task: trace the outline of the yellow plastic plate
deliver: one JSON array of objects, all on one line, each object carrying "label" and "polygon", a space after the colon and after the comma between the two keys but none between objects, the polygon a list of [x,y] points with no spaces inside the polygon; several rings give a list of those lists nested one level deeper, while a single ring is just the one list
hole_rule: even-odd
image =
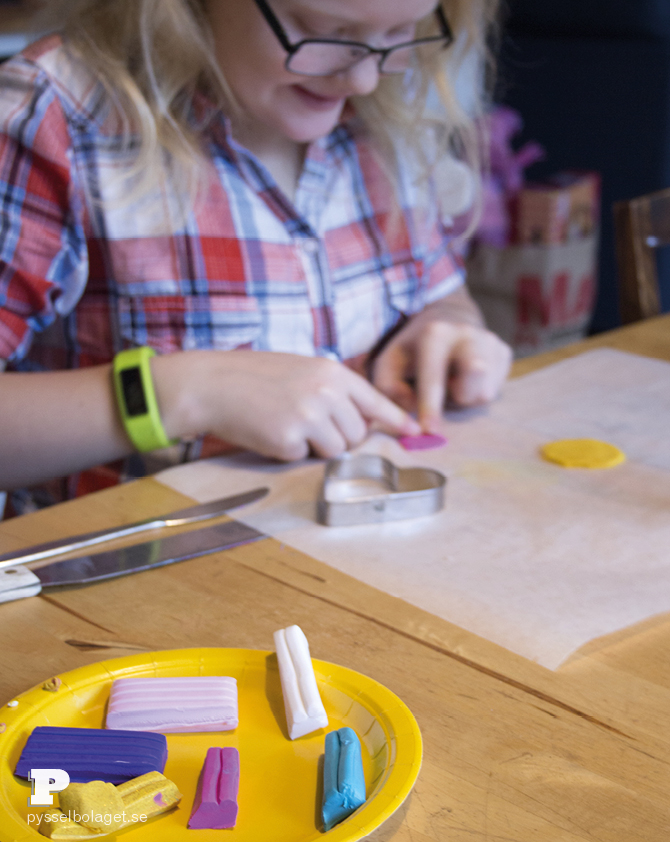
[{"label": "yellow plastic plate", "polygon": [[[28,814],[44,808],[29,808],[30,784],[12,773],[29,735],[35,726],[103,727],[112,680],[119,677],[225,675],[237,678],[240,726],[232,732],[167,735],[169,755],[164,774],[175,782],[184,796],[177,810],[105,838],[128,842],[223,842],[307,842],[322,839],[332,842],[351,842],[364,838],[391,816],[410,792],[420,770],[422,750],[421,734],[415,719],[404,703],[383,685],[350,669],[317,660],[313,662],[319,688],[329,719],[329,731],[350,725],[361,740],[368,801],[351,816],[326,834],[321,831],[320,810],[322,779],[320,758],[323,754],[325,729],[294,741],[288,740],[277,662],[274,653],[244,649],[189,649],[141,654],[94,664],[58,676],[63,681],[56,693],[37,686],[0,708],[0,839],[4,842],[25,842],[45,839],[28,820]],[[240,753],[239,815],[233,830],[187,830],[199,773],[209,746],[235,746]]]}]

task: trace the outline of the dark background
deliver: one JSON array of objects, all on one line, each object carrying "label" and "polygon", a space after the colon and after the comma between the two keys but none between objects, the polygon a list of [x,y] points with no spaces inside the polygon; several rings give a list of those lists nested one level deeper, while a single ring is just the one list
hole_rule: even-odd
[{"label": "dark background", "polygon": [[[535,139],[547,150],[547,159],[528,170],[529,179],[541,178],[562,169],[586,169],[602,173],[602,204],[599,290],[591,331],[598,332],[619,325],[612,209],[613,201],[630,198],[670,186],[670,0],[508,0],[499,68],[500,77],[496,99],[519,110],[526,124],[520,140]],[[663,310],[670,310],[670,254],[659,254]]]}]

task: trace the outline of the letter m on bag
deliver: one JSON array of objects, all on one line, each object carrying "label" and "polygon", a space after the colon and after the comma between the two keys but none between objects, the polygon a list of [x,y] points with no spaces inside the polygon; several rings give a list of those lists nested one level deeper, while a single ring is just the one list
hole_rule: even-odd
[{"label": "letter m on bag", "polygon": [[594,290],[594,280],[592,275],[588,274],[581,278],[574,288],[570,288],[570,276],[565,272],[560,272],[552,278],[546,295],[543,289],[542,280],[539,275],[522,275],[517,280],[517,325],[523,327],[535,324],[544,327],[553,326],[557,327],[564,326],[588,317],[592,305]]}]

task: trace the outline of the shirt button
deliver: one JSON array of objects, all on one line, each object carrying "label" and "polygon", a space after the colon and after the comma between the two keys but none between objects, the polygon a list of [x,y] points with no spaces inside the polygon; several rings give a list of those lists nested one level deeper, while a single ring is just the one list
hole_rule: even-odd
[{"label": "shirt button", "polygon": [[317,252],[320,247],[318,239],[312,238],[308,239],[301,240],[301,245],[304,251],[309,254],[313,254]]}]

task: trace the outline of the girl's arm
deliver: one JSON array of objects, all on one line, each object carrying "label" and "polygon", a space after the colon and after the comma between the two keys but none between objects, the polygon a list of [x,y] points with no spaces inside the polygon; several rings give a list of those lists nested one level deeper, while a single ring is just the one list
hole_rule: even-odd
[{"label": "girl's arm", "polygon": [[417,411],[420,424],[426,432],[435,432],[442,416],[447,399],[462,407],[489,402],[497,396],[509,372],[512,359],[511,349],[493,333],[486,329],[479,309],[463,286],[449,295],[431,304],[409,319],[407,323],[386,345],[374,362],[372,382],[378,389],[409,411]]},{"label": "girl's arm", "polygon": [[75,370],[43,373],[1,373],[0,379],[0,489],[10,489],[24,485],[29,486],[53,477],[61,476],[122,457],[130,453],[132,448],[125,434],[114,403],[110,365]]},{"label": "girl's arm", "polygon": [[[418,424],[367,381],[339,363],[325,359],[275,353],[244,351],[189,351],[154,357],[150,364],[164,427],[170,439],[212,433],[235,445],[281,460],[305,458],[311,451],[328,459],[363,441],[372,422],[396,435],[419,433]],[[132,450],[115,404],[110,365],[70,371],[38,373],[0,373],[0,489],[9,489],[72,473],[128,455]]]}]

